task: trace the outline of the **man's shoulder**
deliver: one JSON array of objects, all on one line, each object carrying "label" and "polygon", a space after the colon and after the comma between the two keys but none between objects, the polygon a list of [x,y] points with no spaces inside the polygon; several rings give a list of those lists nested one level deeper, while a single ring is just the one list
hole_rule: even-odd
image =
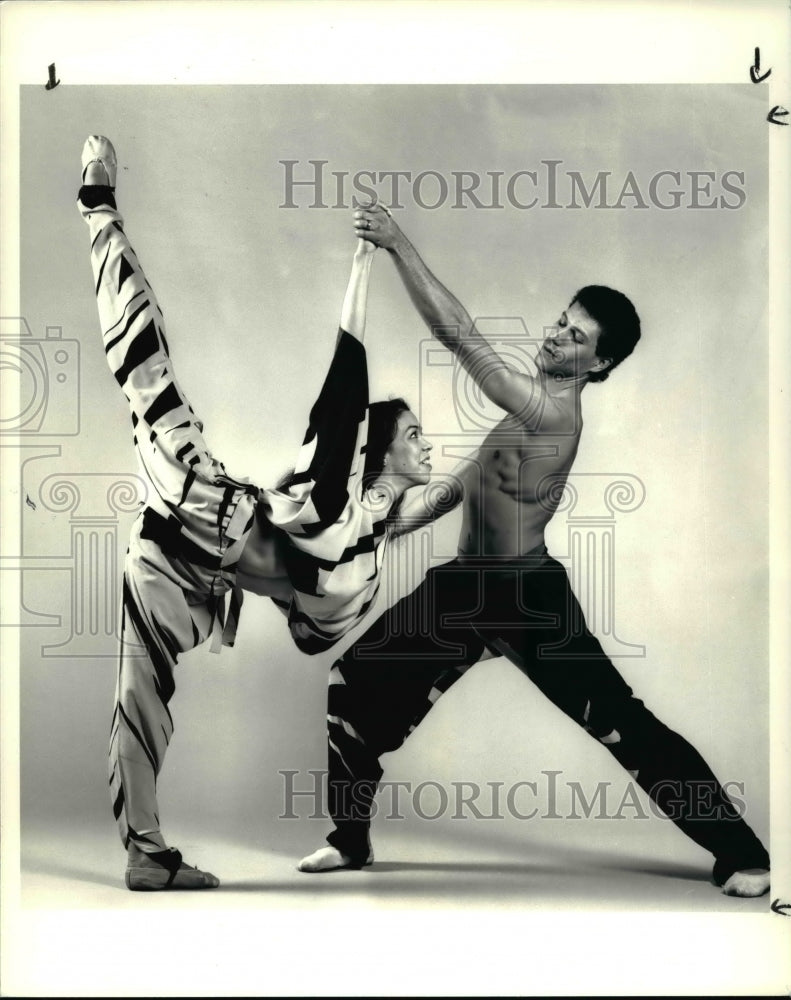
[{"label": "man's shoulder", "polygon": [[578,397],[555,396],[543,390],[535,406],[531,410],[515,416],[526,432],[541,435],[548,434],[566,437],[578,437],[582,427],[582,418]]}]

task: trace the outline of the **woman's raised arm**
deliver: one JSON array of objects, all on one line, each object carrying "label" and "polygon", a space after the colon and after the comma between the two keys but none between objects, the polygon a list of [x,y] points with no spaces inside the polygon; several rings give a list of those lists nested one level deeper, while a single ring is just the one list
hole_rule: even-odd
[{"label": "woman's raised arm", "polygon": [[343,303],[340,324],[341,328],[362,342],[364,338],[366,319],[367,300],[371,268],[376,247],[367,240],[358,239],[353,259],[351,272]]}]

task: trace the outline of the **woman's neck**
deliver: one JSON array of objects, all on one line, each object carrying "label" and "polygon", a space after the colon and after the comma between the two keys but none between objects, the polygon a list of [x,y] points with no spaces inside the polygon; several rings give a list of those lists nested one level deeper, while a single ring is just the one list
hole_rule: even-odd
[{"label": "woman's neck", "polygon": [[395,489],[393,481],[388,479],[378,479],[369,485],[364,492],[363,502],[367,509],[371,512],[374,523],[386,519],[395,505],[403,495],[404,489]]}]

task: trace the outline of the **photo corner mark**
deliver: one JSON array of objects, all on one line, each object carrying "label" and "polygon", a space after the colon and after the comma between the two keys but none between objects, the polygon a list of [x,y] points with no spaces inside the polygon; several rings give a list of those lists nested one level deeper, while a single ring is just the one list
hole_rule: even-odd
[{"label": "photo corner mark", "polygon": [[760,70],[760,48],[755,46],[754,53],[754,62],[750,69],[750,77],[752,82],[756,84],[762,82],[768,78],[772,72],[771,68],[761,75]]},{"label": "photo corner mark", "polygon": [[[760,47],[754,47],[754,60],[749,71],[751,80],[755,85],[765,81],[771,74],[772,70],[771,68],[762,73],[760,70]],[[789,112],[781,105],[775,105],[769,112],[766,119],[769,123],[783,126],[787,126],[789,123],[780,119],[788,116]]]},{"label": "photo corner mark", "polygon": [[48,66],[48,79],[44,89],[51,90],[58,86],[60,82],[60,80],[56,78],[56,67],[54,62]]}]

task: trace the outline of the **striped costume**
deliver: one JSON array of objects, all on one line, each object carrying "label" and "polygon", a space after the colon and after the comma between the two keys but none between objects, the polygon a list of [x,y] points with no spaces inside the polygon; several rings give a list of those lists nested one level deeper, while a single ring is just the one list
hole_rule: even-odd
[{"label": "striped costume", "polygon": [[293,593],[290,603],[276,602],[286,614],[296,645],[309,654],[328,648],[359,620],[375,597],[386,536],[385,522],[362,502],[360,485],[367,429],[367,376],[364,347],[342,330],[330,370],[314,409],[296,468],[287,488],[261,491],[247,481],[232,478],[208,450],[200,424],[174,376],[165,337],[162,312],[126,236],[111,187],[83,186],[77,205],[90,230],[92,268],[107,361],[130,406],[136,451],[149,488],[147,503],[134,523],[124,565],[119,672],[110,743],[110,786],[114,812],[125,847],[131,843],[153,855],[167,847],[160,831],[155,785],[174,726],[168,705],[174,691],[174,668],[179,655],[212,637],[212,650],[233,642],[243,593],[235,581],[238,561],[255,521],[257,504],[289,540],[283,549]]},{"label": "striped costume", "polygon": [[289,535],[283,553],[293,594],[290,604],[272,599],[287,614],[291,635],[299,649],[312,655],[330,648],[364,616],[377,594],[387,535],[386,520],[374,517],[378,509],[373,500],[362,496],[362,480],[367,430],[368,387],[364,347],[355,337],[341,331],[332,364],[319,397],[311,412],[308,430],[293,474],[289,476],[287,488],[262,490],[261,501],[268,520]]}]

